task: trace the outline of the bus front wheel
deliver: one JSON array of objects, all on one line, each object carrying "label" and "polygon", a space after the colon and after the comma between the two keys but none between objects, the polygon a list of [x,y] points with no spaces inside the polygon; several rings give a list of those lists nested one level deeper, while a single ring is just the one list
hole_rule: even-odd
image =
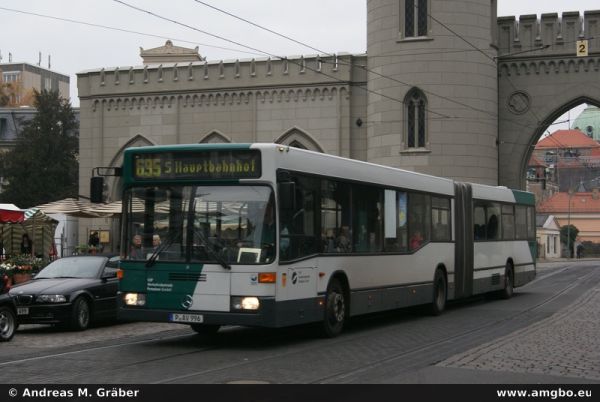
[{"label": "bus front wheel", "polygon": [[438,269],[435,274],[434,278],[433,287],[433,298],[430,310],[432,315],[439,315],[445,310],[447,298],[447,283],[445,273]]},{"label": "bus front wheel", "polygon": [[342,332],[345,323],[347,319],[347,302],[344,288],[339,280],[334,278],[331,281],[328,287],[326,295],[323,328],[324,335],[328,337],[334,337],[338,335]]},{"label": "bus front wheel", "polygon": [[214,338],[220,328],[220,325],[200,324],[191,324],[190,326],[192,330],[196,332],[198,335],[204,339],[209,339]]}]

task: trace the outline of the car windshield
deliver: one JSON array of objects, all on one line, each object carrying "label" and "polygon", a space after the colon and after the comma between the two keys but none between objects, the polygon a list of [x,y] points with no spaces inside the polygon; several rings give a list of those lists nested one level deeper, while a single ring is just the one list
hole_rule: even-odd
[{"label": "car windshield", "polygon": [[127,239],[131,239],[124,247],[127,259],[147,261],[149,266],[158,261],[217,263],[228,269],[230,264],[261,264],[273,262],[275,255],[275,218],[274,197],[271,188],[267,186],[237,185],[239,186],[192,186],[138,187],[130,189],[124,194],[127,205]]},{"label": "car windshield", "polygon": [[59,259],[53,262],[40,271],[36,276],[35,279],[63,278],[96,278],[106,259],[102,257],[84,256],[86,257],[72,257]]}]

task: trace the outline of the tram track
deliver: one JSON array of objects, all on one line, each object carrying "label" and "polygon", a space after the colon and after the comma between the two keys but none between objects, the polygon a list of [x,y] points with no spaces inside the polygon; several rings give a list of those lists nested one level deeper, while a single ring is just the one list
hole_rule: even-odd
[{"label": "tram track", "polygon": [[[333,375],[319,378],[312,381],[309,383],[335,383],[350,376],[371,370],[375,368],[402,358],[427,351],[445,344],[450,344],[458,340],[469,337],[475,334],[516,319],[537,310],[558,298],[586,281],[596,273],[592,270],[584,276],[577,279],[577,281],[566,286],[561,289],[556,293],[540,302],[526,309],[504,318],[490,322],[480,326],[434,342],[432,342],[397,353],[384,359],[380,359],[356,369],[339,372]],[[322,344],[298,351],[286,352],[251,360],[246,362],[234,364],[214,369],[209,369],[163,379],[155,383],[161,384],[166,383],[171,383],[195,377],[227,370],[238,367],[255,365],[261,362],[273,359],[280,359],[292,355],[305,353],[310,349],[316,349],[322,347]],[[341,339],[338,341],[332,341],[328,346],[338,345],[350,342],[354,342],[363,337],[359,336],[348,339]]]},{"label": "tram track", "polygon": [[[525,309],[481,325],[432,341],[394,353],[383,358],[364,363],[359,367],[353,367],[346,370],[339,370],[332,374],[310,379],[309,383],[336,383],[343,382],[353,376],[361,374],[401,359],[408,359],[426,352],[470,338],[477,334],[484,334],[488,331],[533,313],[556,300],[590,280],[598,270],[592,270],[567,284],[551,295]],[[217,367],[197,370],[178,375],[173,375],[149,382],[157,384],[185,382],[198,378],[210,376],[214,377],[225,378],[234,371],[241,371],[245,368],[255,367],[270,361],[292,361],[290,357],[303,355],[309,353],[319,353],[319,349],[342,347],[359,342],[368,342],[373,335],[372,331],[363,334],[354,332],[340,338],[323,341],[309,341],[309,345],[297,347],[292,350],[286,350],[227,364],[221,364]],[[171,342],[181,339],[188,339],[195,335],[188,333],[168,335],[159,338],[145,339],[111,345],[104,345],[7,361],[0,363],[1,366],[39,362],[45,359],[62,358],[67,357],[71,358],[92,353],[138,346],[155,344],[159,342]],[[105,371],[124,369],[130,366],[137,365],[142,366],[147,363],[162,361],[168,364],[169,360],[227,348],[227,345],[216,344],[204,346],[156,357],[141,359],[129,364],[118,364],[111,368],[100,369],[100,372]],[[273,341],[280,341],[282,337],[281,332],[273,331],[273,333],[261,338],[261,343],[269,344]],[[398,327],[394,325],[376,333],[384,336],[388,332],[392,334]],[[540,283],[555,273],[552,273],[526,285],[523,290],[535,283]]]}]

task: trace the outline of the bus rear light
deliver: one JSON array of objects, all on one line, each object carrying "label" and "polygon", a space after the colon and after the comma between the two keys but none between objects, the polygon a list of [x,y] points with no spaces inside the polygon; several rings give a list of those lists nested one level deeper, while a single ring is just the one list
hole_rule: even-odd
[{"label": "bus rear light", "polygon": [[135,293],[126,293],[123,297],[124,301],[127,306],[144,306],[146,302],[146,296],[145,294]]},{"label": "bus rear light", "polygon": [[116,273],[116,275],[119,280],[123,279],[124,275],[124,271],[122,269],[118,269]]},{"label": "bus rear light", "polygon": [[265,273],[259,273],[258,276],[258,282],[261,283],[276,283],[276,273],[272,272],[269,272]]}]

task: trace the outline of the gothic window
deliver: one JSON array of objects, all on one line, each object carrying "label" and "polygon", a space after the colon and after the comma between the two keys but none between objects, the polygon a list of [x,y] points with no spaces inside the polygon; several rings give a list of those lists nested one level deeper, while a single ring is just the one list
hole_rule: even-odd
[{"label": "gothic window", "polygon": [[427,36],[428,32],[429,16],[429,4],[430,0],[401,0],[401,11],[403,30],[403,36],[406,38]]},{"label": "gothic window", "polygon": [[427,101],[423,93],[418,88],[413,88],[407,95],[405,99],[406,133],[405,143],[407,148],[425,148],[427,141]]},{"label": "gothic window", "polygon": [[216,130],[214,130],[200,141],[200,143],[231,143],[232,141],[223,134]]},{"label": "gothic window", "polygon": [[300,142],[296,140],[295,140],[291,142],[290,142],[289,146],[298,148],[303,149],[308,149],[307,147]]},{"label": "gothic window", "polygon": [[297,148],[310,150],[318,152],[324,152],[324,150],[318,142],[310,135],[302,130],[295,127],[290,129],[278,138],[273,141],[278,144],[286,145]]}]

